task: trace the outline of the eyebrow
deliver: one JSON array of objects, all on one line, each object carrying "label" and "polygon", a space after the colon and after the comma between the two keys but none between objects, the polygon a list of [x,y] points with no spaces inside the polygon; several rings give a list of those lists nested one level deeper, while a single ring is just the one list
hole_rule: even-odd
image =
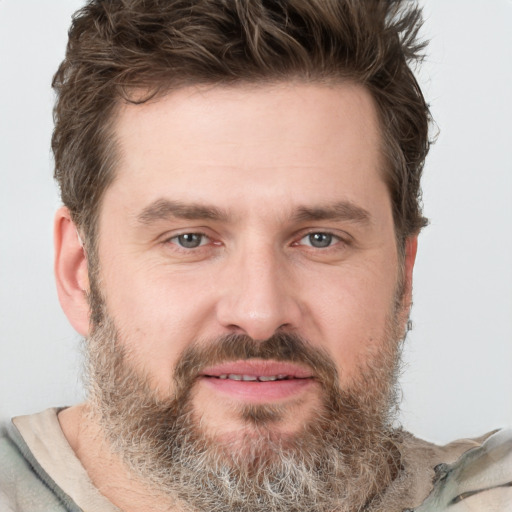
[{"label": "eyebrow", "polygon": [[339,221],[347,221],[362,224],[370,224],[371,216],[367,210],[349,201],[340,201],[330,205],[318,207],[299,207],[294,215],[294,219],[298,222],[326,220]]},{"label": "eyebrow", "polygon": [[[162,220],[177,218],[189,220],[201,220],[205,219],[226,222],[229,217],[227,212],[214,206],[163,199],[158,199],[143,209],[136,217],[139,223],[146,225]],[[292,217],[292,221],[299,222],[316,221],[323,220],[346,221],[369,225],[371,218],[370,213],[363,208],[349,201],[340,201],[330,205],[315,207],[308,207],[304,206],[297,208]]]},{"label": "eyebrow", "polygon": [[177,218],[191,220],[199,220],[204,219],[220,221],[226,221],[228,217],[228,213],[216,207],[193,203],[187,203],[166,199],[158,199],[143,209],[141,213],[137,215],[138,222],[142,224],[150,224],[157,221],[173,218]]}]

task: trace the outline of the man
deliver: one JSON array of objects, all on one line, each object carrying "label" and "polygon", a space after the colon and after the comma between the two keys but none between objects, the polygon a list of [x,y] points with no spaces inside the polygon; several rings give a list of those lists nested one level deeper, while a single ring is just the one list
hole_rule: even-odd
[{"label": "man", "polygon": [[117,510],[444,510],[462,510],[477,506],[504,510],[511,504],[511,440],[506,431],[437,448],[394,427],[396,372],[409,313],[418,233],[425,224],[419,204],[421,168],[428,149],[428,109],[407,64],[422,49],[415,39],[421,17],[411,4],[368,2],[161,2],[155,1],[91,2],[75,17],[66,58],[54,79],[58,97],[53,145],[64,207],[56,215],[56,275],[61,305],[75,329],[87,339],[89,396],[85,405],[15,419],[2,442],[2,498],[8,510]]}]

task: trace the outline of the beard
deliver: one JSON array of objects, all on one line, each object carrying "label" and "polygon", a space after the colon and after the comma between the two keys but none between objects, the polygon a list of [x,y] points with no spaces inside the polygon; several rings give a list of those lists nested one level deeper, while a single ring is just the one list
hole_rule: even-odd
[{"label": "beard", "polygon": [[[133,475],[171,509],[211,512],[338,512],[378,510],[381,496],[401,471],[400,430],[393,427],[398,412],[396,386],[403,332],[404,305],[397,299],[382,340],[367,354],[357,373],[357,377],[347,389],[340,389],[338,372],[329,355],[295,334],[279,333],[264,341],[256,341],[244,335],[231,335],[195,343],[182,353],[174,371],[174,387],[170,396],[161,396],[121,341],[119,333],[102,300],[91,301],[95,327],[86,343],[88,400],[91,417],[99,424],[112,452],[118,456]],[[287,412],[278,406],[261,404],[241,406],[237,411],[245,427],[231,439],[216,437],[201,421],[201,412],[194,409],[194,390],[202,369],[219,363],[254,358],[300,363],[311,369],[321,388],[321,400],[308,421],[298,432],[285,434],[274,428]]]}]

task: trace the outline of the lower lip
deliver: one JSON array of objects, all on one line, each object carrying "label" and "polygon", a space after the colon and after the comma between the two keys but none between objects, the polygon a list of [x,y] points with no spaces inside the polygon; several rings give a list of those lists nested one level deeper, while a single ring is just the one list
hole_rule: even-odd
[{"label": "lower lip", "polygon": [[282,380],[262,382],[256,381],[239,381],[228,379],[222,379],[211,377],[202,377],[200,381],[215,391],[228,395],[236,399],[253,403],[265,403],[278,401],[296,397],[315,384],[312,378]]}]

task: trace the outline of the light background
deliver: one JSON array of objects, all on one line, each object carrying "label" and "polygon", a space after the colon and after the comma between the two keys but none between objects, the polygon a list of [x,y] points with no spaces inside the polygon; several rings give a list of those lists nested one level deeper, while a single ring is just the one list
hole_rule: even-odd
[{"label": "light background", "polygon": [[[404,395],[402,421],[406,428],[427,439],[444,442],[456,437],[476,435],[500,426],[512,425],[512,175],[511,136],[512,104],[512,0],[424,0],[426,22],[422,34],[431,40],[428,56],[419,76],[441,133],[425,168],[424,191],[425,212],[432,224],[421,235],[415,278],[414,329],[407,340],[406,369],[401,381]],[[63,55],[71,13],[83,3],[76,0],[0,0],[0,416],[4,418],[52,406],[76,403],[81,399],[79,340],[59,308],[52,273],[52,218],[59,201],[52,177],[52,161],[49,149],[53,95],[49,83]]]}]

